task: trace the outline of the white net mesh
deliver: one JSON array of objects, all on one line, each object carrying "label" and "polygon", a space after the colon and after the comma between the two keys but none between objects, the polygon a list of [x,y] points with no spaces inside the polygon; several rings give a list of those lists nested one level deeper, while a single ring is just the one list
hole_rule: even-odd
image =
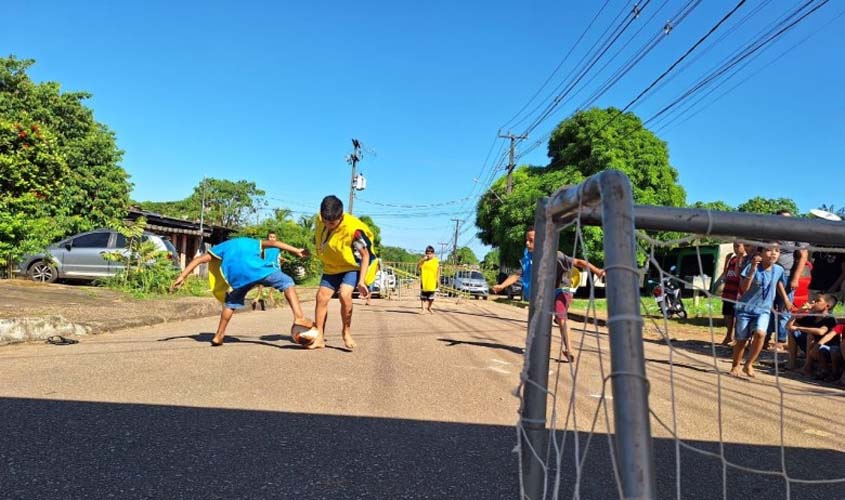
[{"label": "white net mesh", "polygon": [[[764,498],[845,498],[845,434],[842,423],[845,391],[838,384],[842,362],[838,349],[840,337],[827,342],[827,354],[809,344],[813,369],[804,374],[808,356],[798,345],[795,363],[790,363],[789,348],[798,344],[790,331],[780,352],[776,325],[763,327],[773,335],[751,370],[742,372],[753,343],[749,342],[737,376],[730,376],[734,345],[723,345],[727,327],[722,313],[723,301],[734,305],[738,299],[723,298],[725,264],[730,262],[734,239],[704,239],[695,235],[664,242],[640,232],[643,285],[641,300],[646,367],[658,498],[737,498],[747,495]],[[639,376],[611,371],[608,321],[639,320],[635,318],[608,318],[602,289],[590,280],[571,305],[567,322],[575,360],[566,363],[559,325],[552,326],[552,354],[548,386],[548,449],[531,449],[524,418],[518,426],[517,453],[527,451],[542,462],[545,475],[542,498],[623,498],[617,459],[611,381],[615,377]],[[817,273],[831,272],[845,255],[842,250],[781,242],[780,248],[786,253],[803,250],[820,264],[799,279],[799,306],[812,278],[814,284],[841,285],[834,276],[817,279]],[[569,255],[588,261],[599,261],[585,250],[583,230],[577,221],[568,229],[576,234]],[[518,394],[522,395],[531,361],[528,353]],[[825,314],[812,309],[799,314],[821,321]],[[751,252],[770,243],[743,240]],[[780,320],[783,307],[772,305],[770,314]],[[843,307],[840,303],[831,313],[842,322]],[[521,491],[527,491],[526,478],[521,474]],[[554,316],[555,310],[546,310],[541,313]],[[839,356],[838,367],[830,362]],[[752,275],[750,293],[755,293]],[[795,327],[795,320],[783,326]]]}]

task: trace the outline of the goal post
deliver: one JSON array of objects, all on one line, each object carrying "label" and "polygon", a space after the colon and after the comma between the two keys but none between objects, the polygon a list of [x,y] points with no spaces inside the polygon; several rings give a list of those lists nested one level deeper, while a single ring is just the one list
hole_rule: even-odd
[{"label": "goal post", "polygon": [[632,191],[628,178],[619,171],[607,170],[589,178],[577,186],[560,190],[551,197],[538,200],[535,216],[535,243],[526,355],[527,378],[523,386],[523,401],[520,425],[528,442],[521,446],[522,494],[525,499],[538,500],[545,497],[548,439],[546,424],[549,364],[551,341],[551,314],[554,298],[559,228],[576,218],[584,208],[600,206],[603,214],[607,215],[603,224],[609,331],[611,347],[611,381],[614,397],[616,456],[620,471],[621,489],[626,498],[655,498],[654,466],[648,408],[648,383],[646,379],[642,337],[642,320],[639,309],[639,275],[635,259],[636,254]]},{"label": "goal post", "polygon": [[650,423],[649,382],[646,376],[643,339],[643,320],[640,308],[639,271],[636,261],[636,229],[773,241],[785,240],[830,247],[845,248],[845,224],[824,220],[681,208],[634,205],[630,180],[620,171],[606,170],[591,177],[576,186],[562,188],[551,196],[538,200],[535,215],[535,242],[531,277],[532,281],[525,360],[520,386],[521,394],[520,417],[517,433],[520,462],[520,489],[522,499],[557,498],[557,492],[550,493],[551,448],[549,439],[554,437],[547,424],[552,321],[559,231],[569,224],[594,225],[603,227],[606,278],[607,324],[610,349],[611,371],[607,377],[612,388],[614,430],[611,455],[618,472],[619,494],[626,499],[653,499],[657,497],[654,455]]}]

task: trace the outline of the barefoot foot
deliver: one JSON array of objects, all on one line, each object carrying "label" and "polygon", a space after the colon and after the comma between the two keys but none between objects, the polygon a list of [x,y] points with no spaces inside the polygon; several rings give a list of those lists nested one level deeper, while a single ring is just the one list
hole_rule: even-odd
[{"label": "barefoot foot", "polygon": [[730,370],[729,374],[734,377],[741,378],[741,377],[740,367],[738,366],[735,367],[734,367]]},{"label": "barefoot foot", "polygon": [[326,344],[325,345],[325,340],[323,335],[319,335],[311,344],[306,345],[305,348],[309,350],[324,348]]},{"label": "barefoot foot", "polygon": [[750,378],[754,378],[757,376],[753,367],[749,365],[747,365],[743,368],[743,372]]},{"label": "barefoot foot", "polygon": [[350,350],[354,350],[354,348],[358,345],[349,333],[343,333],[342,336],[345,346]]}]

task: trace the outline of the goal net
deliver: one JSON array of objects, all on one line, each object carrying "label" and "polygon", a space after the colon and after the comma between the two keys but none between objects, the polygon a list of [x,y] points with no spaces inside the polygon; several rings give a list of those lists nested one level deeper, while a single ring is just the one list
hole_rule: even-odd
[{"label": "goal net", "polygon": [[[522,498],[724,498],[845,498],[845,434],[842,424],[845,390],[839,383],[843,364],[840,341],[843,320],[841,265],[845,258],[845,223],[808,219],[631,206],[628,214],[606,203],[614,194],[606,175],[539,202],[534,260],[533,286],[525,362],[519,389],[520,407],[516,450],[520,457],[520,486]],[[543,275],[542,256],[557,250],[559,241],[566,241],[564,253],[606,270],[606,288],[596,288],[591,278],[569,306],[567,325],[574,360],[567,356],[556,302],[561,291]],[[584,226],[604,220],[604,256],[585,240]],[[611,216],[650,231],[630,229],[630,236],[613,228]],[[770,297],[770,286],[776,289],[771,303],[756,304],[755,296]],[[779,299],[779,281],[789,305]],[[616,246],[629,254],[621,261]]]}]

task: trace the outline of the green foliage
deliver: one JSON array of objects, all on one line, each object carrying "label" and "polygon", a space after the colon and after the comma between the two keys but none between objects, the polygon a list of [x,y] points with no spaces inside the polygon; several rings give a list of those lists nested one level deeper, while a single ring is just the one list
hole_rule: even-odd
[{"label": "green foliage", "polygon": [[380,249],[380,256],[384,262],[399,262],[414,263],[418,262],[422,255],[409,252],[403,248],[391,246],[385,246]]},{"label": "green foliage", "polygon": [[[117,148],[114,133],[94,119],[93,113],[83,102],[92,96],[84,92],[62,92],[59,84],[55,82],[34,83],[25,72],[35,61],[0,57],[0,114],[3,118],[3,136],[9,133],[9,122],[14,127],[19,124],[29,136],[29,148],[23,148],[24,144],[16,145],[36,155],[25,158],[7,149],[0,151],[0,160],[3,164],[3,177],[9,176],[18,181],[27,176],[34,180],[29,191],[37,197],[41,206],[35,215],[52,217],[51,240],[62,236],[113,224],[124,218],[131,186],[127,174],[119,165],[123,153]],[[11,203],[3,207],[7,220],[15,218],[25,209],[28,217],[31,204],[25,207]],[[21,247],[44,240],[43,236],[16,241],[13,245]],[[27,171],[34,167],[37,172],[34,177]],[[31,234],[42,232],[36,228]]]},{"label": "green foliage", "polygon": [[791,212],[794,217],[799,214],[797,205],[793,200],[786,198],[769,199],[757,196],[739,205],[736,209],[740,212],[763,214],[771,215],[780,210],[787,210]]},{"label": "green foliage", "polygon": [[124,291],[136,296],[143,296],[167,293],[172,280],[179,274],[167,257],[167,252],[158,249],[152,241],[143,241],[142,237],[146,223],[145,218],[140,217],[134,221],[113,226],[116,230],[126,237],[126,248],[104,253],[104,258],[109,261],[119,263],[123,269],[113,276],[99,280],[99,283],[107,287]]},{"label": "green foliage", "polygon": [[[580,112],[562,122],[552,134],[548,146],[549,163],[546,167],[522,166],[514,174],[514,187],[511,194],[505,194],[505,177],[498,179],[478,202],[476,224],[480,228],[479,235],[482,242],[499,248],[504,262],[516,263],[523,252],[525,227],[533,224],[537,200],[553,193],[562,187],[579,183],[588,177],[607,169],[621,170],[630,178],[636,203],[670,206],[684,206],[686,193],[678,183],[678,172],[670,165],[666,143],[644,128],[640,119],[632,113],[619,114],[615,108],[595,109]],[[583,227],[584,242],[578,245],[578,255],[586,254],[599,263],[602,258],[602,233],[599,227]],[[574,231],[570,230],[561,234],[562,249],[571,254],[575,248]]]},{"label": "green foliage", "polygon": [[472,250],[468,247],[460,247],[455,251],[451,253],[447,259],[449,263],[455,263],[465,265],[477,265],[479,262],[476,256]]},{"label": "green foliage", "polygon": [[373,243],[376,249],[376,252],[380,252],[381,242],[380,227],[376,225],[374,221],[371,217],[367,215],[363,215],[358,218],[369,227],[372,231],[374,235],[374,239]]},{"label": "green foliage", "polygon": [[735,209],[726,203],[720,200],[709,202],[703,202],[699,201],[692,204],[690,208],[700,209],[704,209],[717,211],[728,212],[734,211]]},{"label": "green foliage", "polygon": [[62,191],[60,180],[68,174],[67,164],[59,150],[56,138],[48,130],[44,130],[38,123],[27,121],[16,123],[0,119],[0,265],[9,265],[15,263],[26,253],[35,253],[64,234],[63,228],[55,222],[66,215],[65,207],[48,202]]},{"label": "green foliage", "polygon": [[[223,179],[206,178],[197,185],[190,196],[182,200],[160,202],[144,201],[136,203],[139,208],[171,217],[192,220],[200,220],[203,204],[205,208],[204,221],[209,224],[239,229],[248,225],[251,219],[256,221],[256,215],[267,203],[261,198],[266,192],[258,188],[255,183],[243,180],[237,181],[231,181]],[[288,210],[287,216],[291,215]]]},{"label": "green foliage", "polygon": [[486,270],[493,270],[495,271],[499,269],[500,253],[499,249],[494,249],[486,254],[483,259],[481,263],[481,267]]}]

